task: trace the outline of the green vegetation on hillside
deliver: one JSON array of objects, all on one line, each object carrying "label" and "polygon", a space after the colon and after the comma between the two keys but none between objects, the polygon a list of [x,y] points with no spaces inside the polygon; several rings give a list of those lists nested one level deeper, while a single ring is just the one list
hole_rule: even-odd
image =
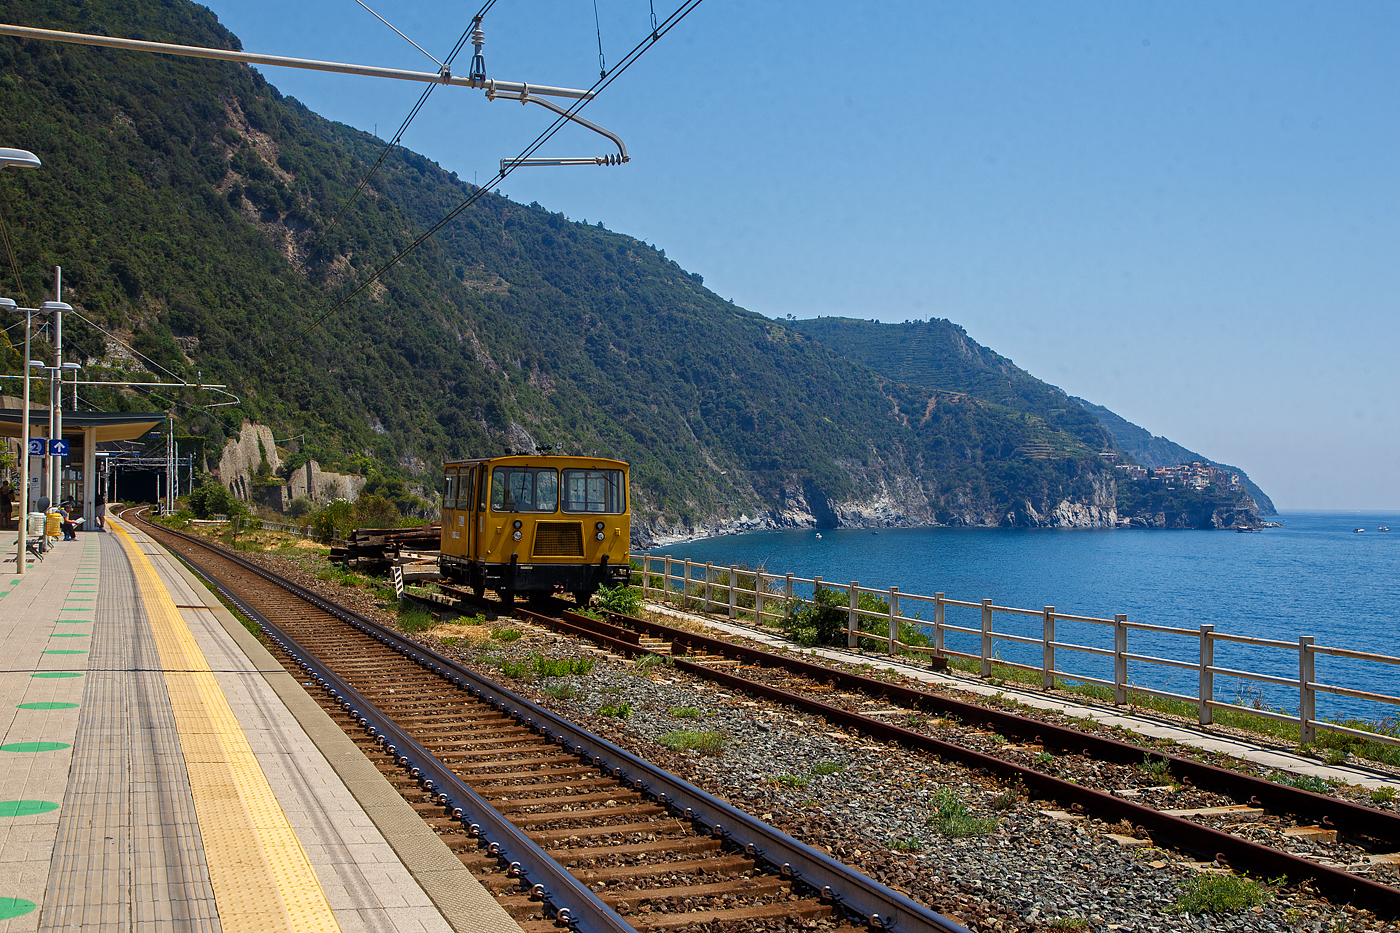
[{"label": "green vegetation on hillside", "polygon": [[[1094,502],[1112,485],[1097,455],[1107,435],[1083,409],[971,341],[913,377],[882,372],[869,360],[843,359],[793,325],[774,322],[723,301],[650,244],[490,194],[335,314],[326,311],[405,245],[472,194],[473,188],[418,154],[395,148],[362,197],[350,205],[350,193],[383,148],[377,139],[317,116],[241,65],[8,38],[0,39],[0,138],[40,154],[43,170],[0,173],[0,202],[23,276],[18,299],[32,303],[52,296],[52,266],[64,267],[64,296],[81,314],[65,326],[70,351],[92,377],[152,373],[230,384],[238,405],[212,409],[208,392],[82,392],[94,408],[174,409],[181,431],[200,437],[212,458],[246,418],[274,426],[278,436],[305,436],[289,467],[313,458],[331,471],[381,474],[396,504],[431,495],[442,459],[503,453],[531,441],[631,460],[638,517],[655,525],[699,524],[787,506],[836,524],[855,502],[893,502],[884,520],[1032,524],[1063,501]],[[186,2],[18,0],[6,9],[11,23],[198,45],[238,47],[209,10]],[[148,363],[118,355],[85,319],[130,341]],[[19,372],[19,353],[10,352],[7,372]]]}]

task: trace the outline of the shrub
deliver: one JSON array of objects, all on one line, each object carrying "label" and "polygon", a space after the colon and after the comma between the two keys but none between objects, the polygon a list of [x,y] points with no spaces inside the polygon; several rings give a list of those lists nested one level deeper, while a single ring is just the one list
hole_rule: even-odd
[{"label": "shrub", "polygon": [[301,518],[311,513],[314,509],[314,505],[308,497],[304,496],[296,496],[289,504],[286,512],[287,516],[294,519]]},{"label": "shrub", "polygon": [[512,679],[523,679],[527,677],[531,669],[529,662],[519,661],[508,661],[502,663],[501,670],[503,675]]},{"label": "shrub", "polygon": [[823,645],[836,645],[844,643],[849,615],[848,597],[844,592],[824,587],[816,592],[810,604],[804,603],[792,611],[785,623],[785,629],[798,643],[808,647]]},{"label": "shrub", "polygon": [[599,715],[616,718],[629,718],[632,708],[630,704],[625,702],[615,705],[605,705],[599,708]]},{"label": "shrub", "polygon": [[494,629],[491,634],[492,638],[501,642],[509,642],[517,640],[522,637],[522,633],[519,629],[511,628]]},{"label": "shrub", "polygon": [[573,699],[577,694],[577,689],[573,684],[565,683],[560,683],[545,688],[541,691],[546,695],[558,699]]},{"label": "shrub", "polygon": [[1379,804],[1392,802],[1396,797],[1397,793],[1395,786],[1384,786],[1375,788],[1370,791],[1370,797],[1373,802]]},{"label": "shrub", "polygon": [[362,495],[355,501],[353,508],[353,519],[357,527],[380,528],[388,528],[397,527],[403,517],[394,503],[382,496],[372,494]]},{"label": "shrub", "polygon": [[690,706],[684,707],[669,707],[668,714],[675,718],[698,718],[702,715],[702,711],[698,707]]},{"label": "shrub", "polygon": [[596,596],[598,608],[604,611],[622,615],[635,616],[641,611],[643,602],[641,590],[637,587],[627,586],[608,587],[604,586],[599,588]]},{"label": "shrub", "polygon": [[845,769],[846,764],[841,762],[820,762],[813,766],[813,772],[818,775],[825,776],[841,772]]},{"label": "shrub", "polygon": [[221,483],[211,479],[190,493],[187,500],[191,511],[198,519],[209,519],[218,514],[230,516],[247,514],[248,510],[246,505],[235,497],[232,492]]},{"label": "shrub", "polygon": [[332,500],[311,516],[311,524],[314,536],[324,544],[337,539],[343,539],[354,525],[352,504],[346,499],[338,498]]},{"label": "shrub", "polygon": [[1194,877],[1181,886],[1174,909],[1178,912],[1195,914],[1231,912],[1245,910],[1261,904],[1268,900],[1272,894],[1271,889],[1257,881],[1232,874],[1205,873]]}]

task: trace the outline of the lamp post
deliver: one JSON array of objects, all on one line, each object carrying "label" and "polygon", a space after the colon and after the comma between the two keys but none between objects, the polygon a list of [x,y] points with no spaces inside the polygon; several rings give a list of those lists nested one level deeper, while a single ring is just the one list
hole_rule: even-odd
[{"label": "lamp post", "polygon": [[[21,506],[16,549],[16,573],[22,575],[25,571],[25,523],[27,514],[28,480],[28,438],[29,376],[26,368],[25,377],[23,423],[21,457]],[[10,148],[0,148],[0,168],[39,168],[43,164],[36,155],[26,150]],[[30,309],[26,309],[26,342],[24,360],[28,361],[30,330]],[[0,299],[0,305],[9,310],[17,310],[15,302],[11,299]]]}]

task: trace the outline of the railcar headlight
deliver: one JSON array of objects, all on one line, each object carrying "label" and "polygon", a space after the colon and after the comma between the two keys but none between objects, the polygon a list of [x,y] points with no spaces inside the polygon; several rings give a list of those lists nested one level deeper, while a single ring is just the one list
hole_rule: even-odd
[{"label": "railcar headlight", "polygon": [[598,541],[602,541],[606,538],[604,532],[598,531],[595,536]]},{"label": "railcar headlight", "polygon": [[522,520],[515,520],[512,527],[518,530],[522,528]]},{"label": "railcar headlight", "polygon": [[605,527],[605,523],[602,521],[597,521],[594,528],[598,531],[603,531]]},{"label": "railcar headlight", "polygon": [[518,530],[514,531],[512,536],[514,540],[518,541],[522,539],[522,532]]}]

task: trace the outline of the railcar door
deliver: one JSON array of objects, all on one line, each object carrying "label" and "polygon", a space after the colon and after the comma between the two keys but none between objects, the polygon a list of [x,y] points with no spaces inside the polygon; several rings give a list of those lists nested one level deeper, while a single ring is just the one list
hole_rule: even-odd
[{"label": "railcar door", "polygon": [[477,477],[478,469],[475,464],[463,472],[459,494],[458,506],[463,526],[463,555],[470,560],[476,559],[476,549],[475,544],[478,534],[477,500]]}]

